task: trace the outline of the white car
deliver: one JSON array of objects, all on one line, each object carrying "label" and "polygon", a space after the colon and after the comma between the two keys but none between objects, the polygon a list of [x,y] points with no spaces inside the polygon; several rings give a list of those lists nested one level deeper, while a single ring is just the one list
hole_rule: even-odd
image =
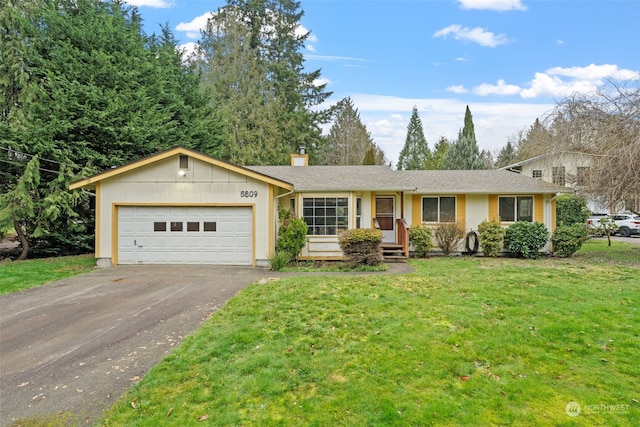
[{"label": "white car", "polygon": [[615,223],[618,227],[616,233],[623,237],[628,237],[631,235],[635,235],[640,234],[640,215],[636,215],[632,213],[616,213],[608,215],[615,221]]}]

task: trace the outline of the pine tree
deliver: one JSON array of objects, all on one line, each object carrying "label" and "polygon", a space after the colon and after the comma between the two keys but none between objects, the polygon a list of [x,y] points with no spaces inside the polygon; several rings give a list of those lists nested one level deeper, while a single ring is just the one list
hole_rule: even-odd
[{"label": "pine tree", "polygon": [[431,157],[431,152],[428,146],[424,133],[422,124],[418,114],[417,107],[414,106],[407,130],[407,134],[404,146],[400,153],[397,169],[402,170],[418,170],[425,169],[427,164]]},{"label": "pine tree", "polygon": [[384,164],[384,153],[373,141],[365,126],[361,121],[358,111],[354,106],[350,96],[340,101],[335,108],[334,121],[322,147],[318,150],[318,156],[320,164],[333,165],[359,165],[363,163],[363,153],[367,153],[368,149],[374,149],[375,164]]},{"label": "pine tree", "polygon": [[437,170],[442,169],[442,164],[443,160],[451,145],[451,144],[445,137],[441,137],[439,141],[435,145],[431,155],[430,159],[426,162],[425,169],[432,170]]},{"label": "pine tree", "polygon": [[212,16],[203,32],[196,61],[203,74],[203,86],[211,91],[212,103],[222,110],[229,140],[228,145],[223,152],[225,159],[240,164],[287,164],[290,153],[300,145],[305,145],[313,157],[316,148],[322,142],[320,125],[328,120],[326,112],[314,109],[330,95],[325,86],[315,84],[320,76],[320,70],[305,72],[302,50],[309,33],[299,34],[300,20],[303,15],[299,2],[284,0],[230,0]]},{"label": "pine tree", "polygon": [[475,134],[472,116],[469,108],[467,105],[464,121],[464,127],[459,133],[457,141],[452,144],[443,160],[442,169],[460,170],[486,169],[487,165],[480,152],[475,138]]},{"label": "pine tree", "polygon": [[516,156],[516,151],[511,141],[508,141],[506,145],[501,149],[497,157],[495,165],[497,169],[514,163]]}]

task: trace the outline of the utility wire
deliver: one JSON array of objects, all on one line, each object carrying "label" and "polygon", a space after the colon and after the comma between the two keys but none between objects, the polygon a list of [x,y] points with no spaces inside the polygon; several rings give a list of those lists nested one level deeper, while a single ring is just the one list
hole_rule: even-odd
[{"label": "utility wire", "polygon": [[[2,159],[0,159],[0,162],[18,166],[22,166],[26,167],[26,165],[18,162],[14,162]],[[39,167],[38,169],[41,171],[44,171],[54,173],[59,173],[59,171],[56,171],[44,168]]]},{"label": "utility wire", "polygon": [[[2,149],[8,152],[12,152],[33,158],[36,155],[25,153],[15,149],[6,147],[0,147],[0,149]],[[41,157],[39,157],[39,159],[45,161],[54,163],[67,166],[70,167],[77,167],[74,165],[72,165],[54,160]]]}]

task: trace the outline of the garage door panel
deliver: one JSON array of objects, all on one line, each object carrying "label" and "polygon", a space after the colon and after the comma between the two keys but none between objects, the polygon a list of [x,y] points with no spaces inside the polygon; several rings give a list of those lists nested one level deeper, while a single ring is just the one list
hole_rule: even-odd
[{"label": "garage door panel", "polygon": [[[252,209],[248,207],[142,207],[124,206],[119,208],[118,217],[118,263],[123,264],[218,264],[251,265],[253,254],[253,231]],[[205,231],[205,223],[210,231]]]}]

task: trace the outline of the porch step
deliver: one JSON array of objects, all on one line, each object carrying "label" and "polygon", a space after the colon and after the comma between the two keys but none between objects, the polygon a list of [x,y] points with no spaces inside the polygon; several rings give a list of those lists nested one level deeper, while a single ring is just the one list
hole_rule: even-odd
[{"label": "porch step", "polygon": [[405,252],[402,245],[397,244],[393,243],[382,243],[380,246],[385,263],[406,263],[408,256]]}]

